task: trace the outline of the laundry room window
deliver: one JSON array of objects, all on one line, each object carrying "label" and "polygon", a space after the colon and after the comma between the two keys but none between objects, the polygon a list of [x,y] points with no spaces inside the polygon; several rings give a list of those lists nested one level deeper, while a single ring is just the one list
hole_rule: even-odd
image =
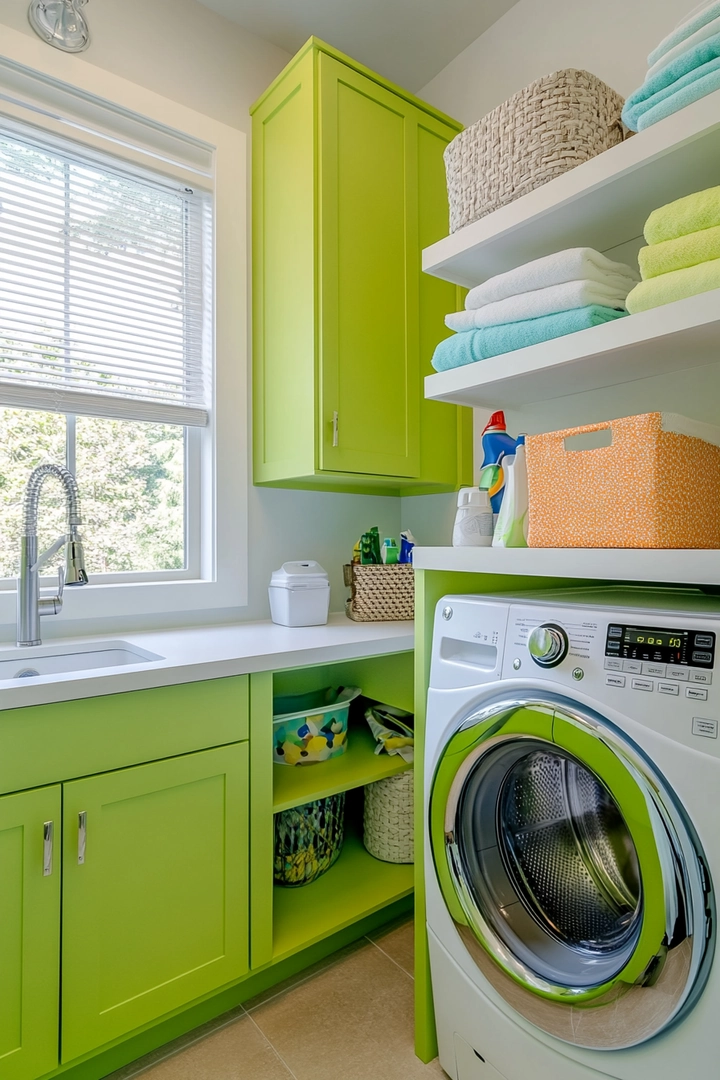
[{"label": "laundry room window", "polygon": [[[90,583],[67,599],[60,618],[47,623],[48,632],[103,631],[116,616],[127,629],[145,628],[172,615],[240,609],[248,600],[248,532],[246,135],[238,129],[79,60],[72,67],[77,86],[56,78],[53,50],[39,51],[19,33],[4,40],[0,66],[0,624],[13,623],[23,492],[33,467],[45,461],[64,464],[77,476]],[[38,541],[44,548],[65,530],[60,488],[50,481],[42,487]],[[54,565],[47,565],[44,584],[51,585]]]},{"label": "laundry room window", "polygon": [[[199,449],[191,429],[207,425],[211,369],[210,344],[211,302],[210,246],[212,203],[208,194],[96,154],[89,156],[68,140],[46,140],[32,132],[0,130],[0,402],[4,407],[0,413],[0,574],[8,580],[17,573],[22,491],[33,466],[48,460],[63,463],[76,475],[81,492],[89,572],[94,576],[196,576],[198,560],[191,518],[200,502],[191,485],[200,472],[190,459]],[[50,542],[64,527],[46,511],[40,520]]]}]

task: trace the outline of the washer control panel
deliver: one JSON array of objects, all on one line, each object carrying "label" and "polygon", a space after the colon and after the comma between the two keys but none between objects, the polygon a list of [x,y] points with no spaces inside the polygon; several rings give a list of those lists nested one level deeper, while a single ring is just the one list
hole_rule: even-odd
[{"label": "washer control panel", "polygon": [[694,630],[679,628],[668,629],[642,625],[624,625],[617,623],[610,623],[607,628],[605,651],[606,657],[638,661],[643,664],[651,664],[685,668],[692,667],[707,671],[714,667],[716,634],[708,630]]}]

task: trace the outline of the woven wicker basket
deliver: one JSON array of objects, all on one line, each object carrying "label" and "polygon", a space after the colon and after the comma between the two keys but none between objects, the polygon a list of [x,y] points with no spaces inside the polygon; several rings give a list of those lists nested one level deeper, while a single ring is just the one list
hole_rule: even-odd
[{"label": "woven wicker basket", "polygon": [[413,810],[414,774],[411,769],[398,775],[381,780],[366,786],[364,808],[364,844],[369,853],[380,860],[396,863],[414,863],[414,817]]},{"label": "woven wicker basket", "polygon": [[345,585],[352,588],[352,595],[346,604],[346,614],[355,621],[380,621],[409,620],[414,618],[414,576],[412,564],[376,565],[345,564],[344,569]]},{"label": "woven wicker basket", "polygon": [[534,82],[458,135],[445,149],[445,159],[450,210],[450,232],[454,231],[509,203],[622,141],[625,133],[620,117],[624,99],[598,78],[584,70],[564,69]]}]

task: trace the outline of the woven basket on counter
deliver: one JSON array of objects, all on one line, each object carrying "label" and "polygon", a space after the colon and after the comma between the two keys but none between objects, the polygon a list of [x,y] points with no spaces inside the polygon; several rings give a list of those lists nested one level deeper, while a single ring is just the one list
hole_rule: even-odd
[{"label": "woven basket on counter", "polygon": [[413,811],[414,773],[411,769],[395,776],[380,780],[366,786],[364,808],[364,845],[369,853],[380,860],[396,863],[414,863],[414,815]]},{"label": "woven basket on counter", "polygon": [[566,68],[535,81],[458,135],[447,147],[444,153],[450,206],[450,232],[454,231],[509,203],[622,141],[624,130],[620,117],[624,99],[590,72]]},{"label": "woven basket on counter", "polygon": [[414,618],[414,575],[412,565],[407,563],[387,565],[376,564],[364,565],[352,563],[344,566],[345,585],[352,588],[352,595],[346,604],[346,614],[355,621],[381,621],[410,620]]}]

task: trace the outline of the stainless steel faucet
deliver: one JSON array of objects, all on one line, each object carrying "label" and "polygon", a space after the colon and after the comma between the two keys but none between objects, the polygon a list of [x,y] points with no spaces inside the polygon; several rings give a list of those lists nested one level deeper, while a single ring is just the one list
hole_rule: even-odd
[{"label": "stainless steel faucet", "polygon": [[[64,467],[52,464],[42,464],[33,471],[26,485],[23,514],[23,533],[21,537],[21,562],[17,593],[17,646],[35,646],[41,644],[40,627],[40,616],[59,613],[62,608],[64,585],[87,585],[88,577],[85,569],[82,539],[78,530],[81,523],[78,488],[74,476]],[[39,499],[44,480],[50,476],[58,477],[65,489],[67,508],[67,532],[38,557],[37,551],[37,527]],[[58,568],[59,586],[57,596],[41,597],[39,589],[39,572],[41,567],[65,546],[66,565]]]}]

